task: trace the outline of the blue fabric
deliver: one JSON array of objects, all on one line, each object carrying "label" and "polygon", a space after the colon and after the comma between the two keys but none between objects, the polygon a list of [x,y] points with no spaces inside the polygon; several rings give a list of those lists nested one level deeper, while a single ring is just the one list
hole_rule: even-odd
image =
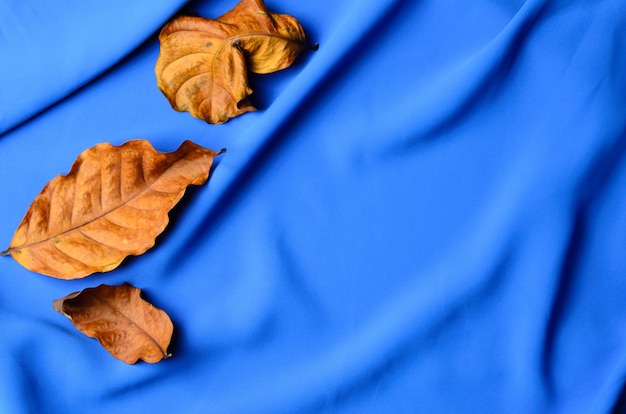
[{"label": "blue fabric", "polygon": [[[153,70],[158,53],[157,31],[184,4],[180,0],[93,2],[15,1],[0,3],[0,245],[7,246],[26,209],[47,181],[68,170],[78,153],[104,140],[116,144],[135,138],[147,138],[161,151],[173,150],[186,139],[228,152],[218,158],[210,183],[190,190],[171,215],[171,225],[147,254],[127,260],[115,271],[66,282],[28,272],[10,258],[2,258],[0,272],[0,413],[460,413],[626,413],[626,401],[620,402],[626,376],[626,5],[622,0],[581,1],[561,0],[402,1],[322,0],[306,2],[267,0],[270,9],[296,16],[320,50],[303,54],[293,67],[275,74],[251,77],[255,111],[216,127],[174,111],[156,87]],[[83,288],[126,281],[143,289],[146,298],[169,313],[175,324],[172,358],[155,364],[122,364],[51,309],[52,300]],[[232,0],[189,2],[182,11],[214,18],[234,6]]]}]

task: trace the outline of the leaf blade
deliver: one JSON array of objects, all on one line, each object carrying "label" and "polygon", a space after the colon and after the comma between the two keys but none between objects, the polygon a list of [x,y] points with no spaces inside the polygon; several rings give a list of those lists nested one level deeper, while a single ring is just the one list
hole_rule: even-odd
[{"label": "leaf blade", "polygon": [[141,298],[141,290],[127,283],[118,286],[100,285],[94,288],[87,288],[80,292],[75,292],[52,302],[53,309],[67,317],[78,330],[87,336],[97,339],[104,348],[114,357],[128,364],[133,364],[140,360],[150,363],[155,363],[171,355],[167,352],[173,332],[173,324],[167,313]]},{"label": "leaf blade", "polygon": [[153,247],[157,236],[164,230],[169,221],[168,212],[183,196],[188,185],[200,185],[207,181],[214,156],[221,154],[186,140],[175,152],[165,153],[157,152],[147,140],[133,140],[116,147],[106,143],[97,145],[81,153],[67,175],[58,176],[49,182],[35,199],[27,211],[4,255],[10,254],[20,264],[30,270],[49,276],[65,279],[81,278],[96,272],[109,271],[117,267],[128,255],[139,255]]},{"label": "leaf blade", "polygon": [[302,50],[309,48],[304,31],[298,21],[290,15],[271,13],[262,0],[241,0],[235,7],[215,20],[192,16],[179,16],[167,23],[159,34],[160,52],[155,67],[157,85],[176,111],[187,111],[193,116],[209,123],[219,124],[246,112],[257,110],[247,101],[253,90],[248,85],[247,72],[270,73],[290,66]]}]

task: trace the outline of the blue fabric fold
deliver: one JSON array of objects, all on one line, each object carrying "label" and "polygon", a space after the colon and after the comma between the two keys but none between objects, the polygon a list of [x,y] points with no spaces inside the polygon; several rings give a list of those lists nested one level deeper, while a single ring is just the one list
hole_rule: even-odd
[{"label": "blue fabric fold", "polygon": [[[551,0],[455,2],[394,0],[293,2],[267,1],[270,10],[295,15],[319,50],[305,52],[291,68],[269,75],[251,75],[252,101],[259,109],[217,127],[174,111],[156,87],[153,70],[159,49],[156,32],[183,2],[106,5],[107,14],[120,17],[117,29],[105,36],[98,20],[74,19],[64,27],[46,16],[10,20],[52,7],[44,2],[1,5],[0,21],[22,28],[20,33],[0,27],[1,49],[17,51],[19,43],[47,53],[54,65],[2,66],[0,165],[0,244],[6,245],[35,194],[56,174],[65,173],[78,153],[102,140],[117,144],[133,138],[147,138],[161,151],[174,150],[185,138],[226,153],[218,157],[208,184],[190,189],[171,214],[169,227],[145,255],[127,260],[115,271],[73,281],[62,281],[31,273],[9,258],[1,259],[0,330],[11,333],[0,344],[0,411],[10,413],[124,412],[247,413],[599,413],[624,412],[626,363],[626,254],[626,94],[626,4],[619,0],[591,2]],[[176,325],[171,358],[156,364],[126,365],[112,358],[95,341],[83,336],[51,308],[49,301],[86,287],[124,282],[140,287],[151,302],[168,312]],[[191,1],[181,11],[214,18],[234,6],[234,1]],[[98,5],[63,3],[52,15],[99,16]],[[100,39],[94,61],[83,53],[89,35]],[[36,22],[58,30],[48,39]],[[51,53],[58,41],[64,42],[63,56]],[[26,61],[36,62],[36,54],[24,53]]]},{"label": "blue fabric fold", "polygon": [[161,0],[144,4],[135,4],[123,1],[117,1],[99,4],[72,1],[54,2],[43,1],[25,2],[15,0],[3,2],[0,6],[0,52],[3,68],[0,80],[0,135],[67,96],[114,65],[161,28],[162,23],[186,2],[182,0]]}]

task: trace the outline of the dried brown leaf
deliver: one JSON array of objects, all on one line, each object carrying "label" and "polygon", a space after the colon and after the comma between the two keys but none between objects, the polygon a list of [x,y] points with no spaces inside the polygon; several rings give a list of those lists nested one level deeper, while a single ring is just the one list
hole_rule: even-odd
[{"label": "dried brown leaf", "polygon": [[101,285],[97,287],[82,290],[53,301],[53,308],[68,318],[78,330],[90,337],[97,339],[104,348],[116,358],[130,364],[134,364],[140,359],[150,363],[155,363],[170,356],[167,351],[173,332],[173,324],[168,315],[140,297],[141,290],[127,283],[117,286]]},{"label": "dried brown leaf", "polygon": [[169,22],[162,30],[159,37],[161,46],[155,69],[157,84],[175,110],[188,112],[194,117],[216,124],[222,123],[233,117],[255,109],[247,100],[252,91],[247,83],[247,71],[264,74],[280,70],[290,66],[303,49],[309,48],[304,31],[298,21],[292,16],[270,12],[262,0],[241,0],[233,9],[216,19],[208,19],[200,17],[180,16]]},{"label": "dried brown leaf", "polygon": [[207,180],[214,156],[219,153],[186,141],[174,153],[157,152],[147,140],[134,140],[117,147],[107,143],[99,144],[79,155],[68,174],[58,176],[49,182],[31,204],[4,255],[8,254],[29,270],[62,279],[74,279],[114,269],[129,255],[140,255],[153,246],[156,238],[168,224],[168,213],[182,197],[188,184],[201,185]]}]

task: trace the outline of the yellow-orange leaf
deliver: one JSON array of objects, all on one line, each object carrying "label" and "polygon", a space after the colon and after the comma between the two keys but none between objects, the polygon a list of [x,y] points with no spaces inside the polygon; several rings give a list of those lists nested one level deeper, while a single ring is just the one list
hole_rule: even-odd
[{"label": "yellow-orange leaf", "polygon": [[147,140],[132,140],[118,147],[107,143],[99,144],[79,155],[68,174],[58,176],[49,182],[32,203],[15,233],[8,249],[2,255],[9,254],[27,269],[46,275],[64,279],[74,279],[114,269],[129,255],[140,255],[153,246],[156,238],[168,225],[168,211],[174,207],[190,184],[201,185],[207,180],[214,156],[220,153],[186,141],[173,153],[157,152]]},{"label": "yellow-orange leaf", "polygon": [[107,351],[116,358],[132,365],[140,359],[150,363],[155,363],[170,356],[167,351],[173,332],[173,324],[168,315],[162,310],[155,307],[140,297],[141,290],[127,283],[117,286],[101,285],[97,287],[82,290],[53,301],[53,309],[69,318],[77,329],[89,337],[96,338]]},{"label": "yellow-orange leaf", "polygon": [[262,0],[241,0],[233,9],[216,19],[186,16],[177,17],[168,23],[160,33],[160,52],[155,68],[157,84],[175,110],[189,112],[192,116],[215,124],[222,123],[233,117],[255,109],[247,100],[252,91],[247,83],[247,71],[258,73],[269,73],[283,69],[291,65],[301,50],[311,47],[307,44],[304,31],[298,21],[292,16],[270,12]]}]

